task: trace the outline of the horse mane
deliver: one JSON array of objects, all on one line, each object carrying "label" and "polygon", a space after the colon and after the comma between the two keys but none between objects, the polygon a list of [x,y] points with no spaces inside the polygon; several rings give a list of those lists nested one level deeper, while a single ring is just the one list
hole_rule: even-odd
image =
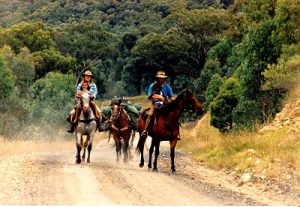
[{"label": "horse mane", "polygon": [[189,88],[182,90],[179,94],[174,101],[168,103],[164,106],[160,108],[157,109],[157,114],[164,115],[165,115],[169,113],[175,109],[177,108],[179,101],[187,96],[188,97],[192,96],[193,95]]}]

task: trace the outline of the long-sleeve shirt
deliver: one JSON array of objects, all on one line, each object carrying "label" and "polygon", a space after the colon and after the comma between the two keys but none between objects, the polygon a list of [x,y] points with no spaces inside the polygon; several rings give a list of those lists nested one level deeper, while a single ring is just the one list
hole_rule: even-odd
[{"label": "long-sleeve shirt", "polygon": [[[94,97],[95,100],[98,93],[97,87],[95,83],[90,83],[89,86],[89,90]],[[81,91],[82,82],[78,84],[77,88],[77,92]],[[77,100],[78,103],[80,100]]]}]

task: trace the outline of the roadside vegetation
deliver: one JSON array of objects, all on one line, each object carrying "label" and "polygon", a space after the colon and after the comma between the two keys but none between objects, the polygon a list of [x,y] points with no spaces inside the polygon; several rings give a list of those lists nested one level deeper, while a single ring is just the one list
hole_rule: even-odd
[{"label": "roadside vegetation", "polygon": [[[300,165],[298,161],[300,159],[299,114],[300,105],[299,86],[297,86],[289,94],[288,98],[284,100],[284,104],[290,105],[294,104],[295,108],[286,108],[277,116],[276,123],[272,122],[264,126],[259,126],[259,132],[240,131],[232,133],[222,133],[218,130],[210,125],[210,115],[206,114],[197,124],[195,128],[189,128],[190,126],[183,127],[182,132],[182,139],[179,143],[178,147],[186,152],[190,152],[195,159],[202,161],[205,165],[218,170],[227,170],[232,173],[241,174],[247,172],[258,175],[263,178],[279,177],[283,179],[300,176]],[[290,117],[295,117],[293,121]]]}]

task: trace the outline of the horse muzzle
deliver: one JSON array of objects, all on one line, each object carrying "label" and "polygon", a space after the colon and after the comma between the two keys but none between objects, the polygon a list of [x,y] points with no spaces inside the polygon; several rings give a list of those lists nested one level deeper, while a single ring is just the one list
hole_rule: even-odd
[{"label": "horse muzzle", "polygon": [[83,106],[83,111],[85,112],[89,112],[90,108],[89,106]]},{"label": "horse muzzle", "polygon": [[118,118],[118,114],[112,114],[111,117],[112,120],[117,120]]}]

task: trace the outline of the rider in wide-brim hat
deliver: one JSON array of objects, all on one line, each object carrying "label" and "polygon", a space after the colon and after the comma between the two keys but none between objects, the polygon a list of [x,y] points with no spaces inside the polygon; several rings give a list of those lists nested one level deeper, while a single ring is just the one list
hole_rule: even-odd
[{"label": "rider in wide-brim hat", "polygon": [[163,78],[165,79],[169,76],[166,76],[164,71],[158,71],[156,75],[156,78]]},{"label": "rider in wide-brim hat", "polygon": [[83,73],[82,74],[83,80],[79,83],[77,87],[77,91],[75,97],[77,101],[77,105],[75,106],[74,110],[72,110],[67,118],[67,120],[71,122],[71,129],[67,132],[73,133],[76,127],[78,122],[79,116],[81,112],[80,98],[84,90],[88,90],[90,92],[91,98],[90,104],[97,121],[100,119],[100,110],[97,106],[94,100],[95,100],[98,93],[97,87],[95,83],[93,81],[93,75],[91,71],[87,70]]},{"label": "rider in wide-brim hat", "polygon": [[89,76],[94,77],[91,71],[89,70],[85,71],[82,75],[84,77],[85,76]]},{"label": "rider in wide-brim hat", "polygon": [[[155,108],[159,107],[161,107],[157,105],[165,104],[169,101],[171,101],[175,100],[174,95],[171,88],[166,82],[167,76],[164,71],[160,70],[156,72],[155,81],[155,82],[150,85],[148,89],[148,99],[151,100],[151,104],[150,108],[143,132],[141,134],[142,137],[146,138],[148,134],[149,127],[152,117],[153,117]],[[161,90],[159,91],[155,90],[157,89]]]}]

